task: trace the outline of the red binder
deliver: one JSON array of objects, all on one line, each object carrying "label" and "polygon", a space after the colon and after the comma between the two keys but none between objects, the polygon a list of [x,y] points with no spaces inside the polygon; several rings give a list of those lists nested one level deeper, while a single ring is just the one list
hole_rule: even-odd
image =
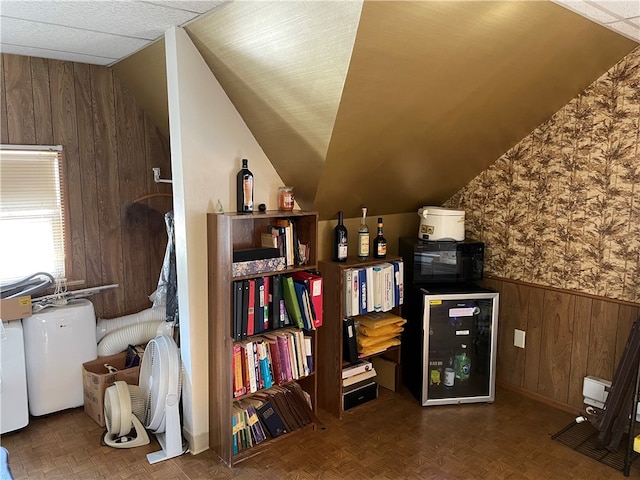
[{"label": "red binder", "polygon": [[323,291],[323,280],[321,276],[310,272],[306,272],[295,272],[291,274],[294,279],[305,283],[309,292],[312,306],[312,311],[314,318],[314,325],[316,328],[322,326],[323,311],[322,307]]}]

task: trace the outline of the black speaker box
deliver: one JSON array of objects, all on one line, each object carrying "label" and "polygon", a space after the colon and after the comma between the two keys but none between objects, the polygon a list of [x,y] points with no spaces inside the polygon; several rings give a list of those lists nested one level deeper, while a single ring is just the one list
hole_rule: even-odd
[{"label": "black speaker box", "polygon": [[378,395],[378,385],[375,381],[369,384],[357,389],[344,394],[343,395],[342,404],[344,412],[349,409],[362,404],[370,400],[376,399]]}]

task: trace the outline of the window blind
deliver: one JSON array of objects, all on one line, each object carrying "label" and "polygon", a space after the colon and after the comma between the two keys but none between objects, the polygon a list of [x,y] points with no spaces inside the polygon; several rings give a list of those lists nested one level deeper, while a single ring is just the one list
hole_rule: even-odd
[{"label": "window blind", "polygon": [[13,280],[40,272],[47,272],[56,277],[65,277],[65,258],[64,203],[61,172],[62,164],[62,147],[17,146],[3,145],[0,148],[0,280]]}]

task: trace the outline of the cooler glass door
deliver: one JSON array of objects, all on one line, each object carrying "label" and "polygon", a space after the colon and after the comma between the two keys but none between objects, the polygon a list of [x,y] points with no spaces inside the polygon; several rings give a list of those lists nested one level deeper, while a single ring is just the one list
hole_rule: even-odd
[{"label": "cooler glass door", "polygon": [[423,405],[434,405],[481,402],[493,402],[495,395],[495,357],[497,338],[498,293],[464,293],[460,294],[424,294],[424,309],[423,313],[424,331],[424,352]]}]

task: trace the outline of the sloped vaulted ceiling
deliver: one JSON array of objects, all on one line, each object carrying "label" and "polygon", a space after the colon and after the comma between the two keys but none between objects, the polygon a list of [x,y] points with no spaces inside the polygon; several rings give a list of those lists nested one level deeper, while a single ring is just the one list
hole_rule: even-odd
[{"label": "sloped vaulted ceiling", "polygon": [[287,184],[295,186],[297,201],[307,208],[311,208],[325,161],[334,128],[356,35],[362,4],[358,2],[232,2],[217,9],[204,19],[189,26],[186,30],[280,175]]},{"label": "sloped vaulted ceiling", "polygon": [[422,205],[441,204],[535,128],[561,108],[638,44],[549,1],[332,1],[323,2],[227,2],[185,28],[285,183],[295,186],[296,198],[303,208],[318,210],[322,219],[332,218],[339,209],[349,217],[357,216],[361,205],[366,205],[376,214],[412,212]]}]

